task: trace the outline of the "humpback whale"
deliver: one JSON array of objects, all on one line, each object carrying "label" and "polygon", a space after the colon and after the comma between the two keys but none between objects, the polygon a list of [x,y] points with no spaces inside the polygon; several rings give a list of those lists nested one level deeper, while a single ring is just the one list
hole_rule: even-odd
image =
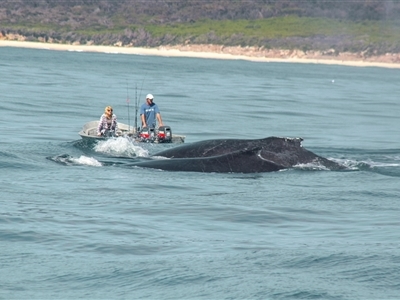
[{"label": "humpback whale", "polygon": [[[301,146],[302,138],[290,138],[268,137],[261,139],[221,139],[207,140],[184,145],[162,151],[153,155],[151,160],[141,162],[134,164],[135,166],[149,168],[171,171],[213,172],[218,173],[250,173],[271,172],[289,168],[299,164],[303,164],[312,163],[326,168],[330,170],[339,170],[345,168],[337,163],[317,155]],[[167,158],[161,160],[159,157]]]}]

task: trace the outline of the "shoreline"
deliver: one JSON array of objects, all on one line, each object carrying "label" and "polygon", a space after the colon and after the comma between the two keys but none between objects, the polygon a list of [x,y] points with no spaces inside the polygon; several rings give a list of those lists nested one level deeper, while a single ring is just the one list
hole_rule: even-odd
[{"label": "shoreline", "polygon": [[334,56],[329,51],[324,53],[317,51],[310,51],[305,53],[299,50],[284,50],[268,49],[253,47],[230,47],[214,45],[191,45],[169,46],[162,46],[155,48],[151,48],[116,46],[82,45],[74,44],[63,44],[39,42],[32,42],[0,39],[0,47],[13,47],[62,51],[91,52],[142,55],[170,57],[186,57],[210,59],[243,60],[258,62],[296,63],[337,65],[363,67],[400,68],[400,54],[389,54],[373,57],[363,57],[362,54],[346,53]]}]

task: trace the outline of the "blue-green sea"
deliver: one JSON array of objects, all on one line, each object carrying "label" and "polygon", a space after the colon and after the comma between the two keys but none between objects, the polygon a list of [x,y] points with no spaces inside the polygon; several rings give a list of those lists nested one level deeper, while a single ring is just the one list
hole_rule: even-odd
[{"label": "blue-green sea", "polygon": [[[1,113],[0,172],[0,299],[353,299],[400,299],[400,69],[310,64],[252,62],[239,60],[221,60],[42,50],[0,47],[0,109]],[[132,143],[124,137],[86,144],[77,133],[86,122],[99,119],[106,105],[112,105],[119,122],[134,125],[136,102],[143,103],[146,93],[152,93],[161,111],[165,125],[171,126],[173,134],[186,135],[185,143],[221,138],[303,137],[304,148],[347,166],[347,171],[334,171],[300,166],[279,172],[252,174],[225,174],[163,171],[133,167],[132,162],[174,145]]]}]

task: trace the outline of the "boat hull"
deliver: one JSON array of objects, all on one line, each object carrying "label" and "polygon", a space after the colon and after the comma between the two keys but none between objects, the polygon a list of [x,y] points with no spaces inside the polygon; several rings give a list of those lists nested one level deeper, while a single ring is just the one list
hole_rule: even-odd
[{"label": "boat hull", "polygon": [[[118,122],[118,129],[117,136],[121,136],[130,138],[138,142],[144,142],[161,143],[165,142],[174,143],[184,143],[185,136],[172,134],[171,141],[161,141],[157,139],[151,140],[144,140],[139,137],[138,133],[133,126],[130,126],[126,124]],[[90,121],[83,126],[79,134],[83,140],[88,140],[92,141],[109,139],[111,137],[97,136],[97,128],[99,121]]]}]

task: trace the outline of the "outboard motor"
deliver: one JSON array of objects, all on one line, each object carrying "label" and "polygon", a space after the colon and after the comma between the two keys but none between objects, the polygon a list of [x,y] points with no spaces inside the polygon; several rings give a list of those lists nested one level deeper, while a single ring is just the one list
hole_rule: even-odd
[{"label": "outboard motor", "polygon": [[171,142],[172,140],[172,132],[170,127],[168,126],[160,126],[158,129],[157,135],[157,139],[160,143]]},{"label": "outboard motor", "polygon": [[140,137],[141,141],[148,142],[153,142],[155,138],[155,132],[154,128],[151,128],[145,127],[141,129],[139,137]]}]

